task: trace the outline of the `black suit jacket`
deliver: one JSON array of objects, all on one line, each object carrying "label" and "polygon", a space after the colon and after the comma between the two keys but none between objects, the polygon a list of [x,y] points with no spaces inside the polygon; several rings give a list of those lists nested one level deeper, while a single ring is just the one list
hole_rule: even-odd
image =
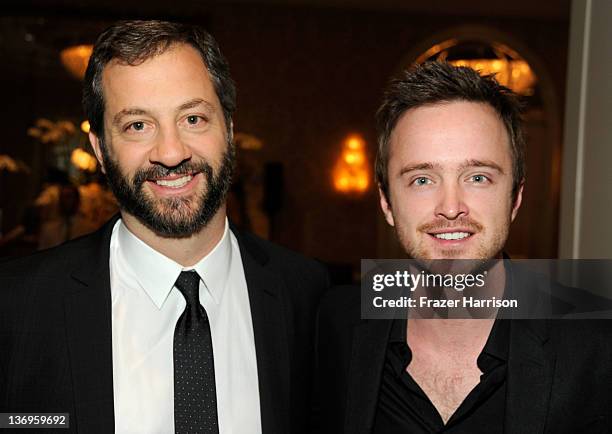
[{"label": "black suit jacket", "polygon": [[[510,336],[505,413],[499,417],[506,434],[612,433],[612,320],[524,319],[512,319]],[[326,433],[365,434],[371,432],[374,421],[384,361],[392,320],[361,320],[359,286],[336,287],[328,292],[322,301],[319,314],[317,337],[317,369],[316,418],[317,432]],[[534,294],[542,294],[537,290],[538,281],[522,275],[513,278],[513,287],[535,306]],[[565,309],[563,302],[553,301],[558,309]],[[577,309],[567,309],[568,314]],[[562,293],[569,289],[559,288]]]},{"label": "black suit jacket", "polygon": [[[32,256],[9,261],[0,265],[0,412],[70,412],[70,432],[107,434],[114,430],[110,279],[109,274],[109,242],[115,218],[93,234]],[[321,265],[280,247],[233,229],[239,243],[249,295],[254,333],[259,383],[262,429],[265,434],[303,433],[307,428],[312,381],[312,368],[316,309],[321,295],[328,285],[327,274]]]}]

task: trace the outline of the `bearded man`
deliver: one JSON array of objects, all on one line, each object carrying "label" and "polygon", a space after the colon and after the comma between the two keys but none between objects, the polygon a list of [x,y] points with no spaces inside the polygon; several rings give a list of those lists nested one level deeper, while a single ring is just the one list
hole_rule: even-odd
[{"label": "bearded man", "polygon": [[0,284],[3,301],[0,307],[0,411],[14,413],[68,413],[71,433],[297,433],[305,431],[309,414],[314,317],[319,296],[327,285],[327,275],[319,264],[233,228],[227,221],[225,202],[234,166],[233,123],[235,91],[227,63],[212,36],[196,26],[158,21],[119,22],[99,35],[85,77],[83,104],[91,126],[90,141],[120,207],[120,213],[98,232],[36,255],[4,263],[0,269]]}]

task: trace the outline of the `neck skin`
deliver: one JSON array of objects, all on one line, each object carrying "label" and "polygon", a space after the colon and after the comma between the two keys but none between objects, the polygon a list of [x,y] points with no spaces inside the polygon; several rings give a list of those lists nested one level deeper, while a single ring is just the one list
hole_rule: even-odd
[{"label": "neck skin", "polygon": [[444,354],[454,358],[467,358],[471,360],[478,356],[484,347],[493,325],[495,319],[408,319],[407,342],[412,351],[426,349],[431,353]]},{"label": "neck skin", "polygon": [[[468,357],[479,354],[486,343],[494,322],[497,311],[495,310],[488,319],[475,319],[471,318],[461,319],[407,319],[407,339],[410,347],[428,348],[435,352],[458,355],[463,355]],[[505,289],[506,273],[503,261],[499,261],[488,271],[487,286],[489,296],[502,297]]]},{"label": "neck skin", "polygon": [[130,231],[133,234],[149,246],[160,253],[176,262],[184,267],[193,266],[208,254],[209,254],[221,239],[225,230],[226,206],[224,203],[204,228],[188,237],[178,238],[161,237],[144,225],[134,216],[122,210],[121,214],[123,222]]}]

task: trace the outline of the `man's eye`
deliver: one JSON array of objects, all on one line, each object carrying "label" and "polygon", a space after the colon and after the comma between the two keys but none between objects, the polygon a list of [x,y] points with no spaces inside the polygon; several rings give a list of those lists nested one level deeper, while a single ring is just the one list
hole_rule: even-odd
[{"label": "man's eye", "polygon": [[188,124],[192,125],[196,125],[202,121],[202,118],[199,116],[195,115],[191,115],[186,118]]},{"label": "man's eye", "polygon": [[473,175],[471,178],[471,180],[475,183],[484,183],[490,180],[484,175]]},{"label": "man's eye", "polygon": [[145,123],[140,121],[136,122],[134,122],[128,125],[129,126],[125,129],[128,130],[140,131],[144,130],[145,126]]},{"label": "man's eye", "polygon": [[425,177],[417,177],[413,182],[413,184],[417,186],[421,186],[426,185],[432,183],[430,182],[432,181]]}]

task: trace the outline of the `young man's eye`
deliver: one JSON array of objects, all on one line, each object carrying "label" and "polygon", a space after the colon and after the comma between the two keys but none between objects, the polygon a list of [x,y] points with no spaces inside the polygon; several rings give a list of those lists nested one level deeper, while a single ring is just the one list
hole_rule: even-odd
[{"label": "young man's eye", "polygon": [[489,181],[488,177],[487,177],[484,175],[473,175],[471,178],[472,182],[477,183],[485,183]]},{"label": "young man's eye", "polygon": [[414,185],[419,186],[427,185],[431,183],[431,180],[425,177],[417,177],[413,182]]},{"label": "young man's eye", "polygon": [[145,126],[145,123],[140,121],[136,122],[134,122],[128,125],[129,126],[125,129],[128,130],[140,131],[144,130]]}]

